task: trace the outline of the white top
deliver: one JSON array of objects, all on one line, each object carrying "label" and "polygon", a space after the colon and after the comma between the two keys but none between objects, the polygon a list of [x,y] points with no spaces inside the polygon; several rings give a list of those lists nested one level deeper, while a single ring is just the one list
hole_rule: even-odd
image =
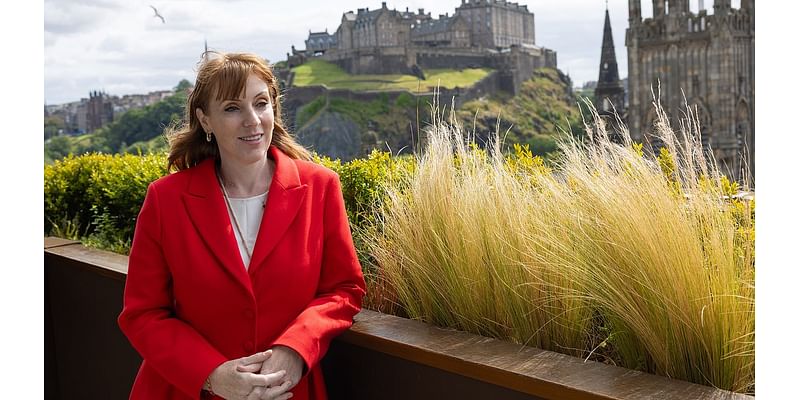
[{"label": "white top", "polygon": [[[264,194],[246,198],[229,198],[231,210],[229,209],[229,214],[233,228],[239,247],[241,258],[246,269],[249,269],[250,258],[247,249],[249,249],[252,254],[258,234],[268,192],[262,193]],[[241,238],[236,227],[237,220],[242,233],[246,238]],[[235,214],[236,220],[234,220],[233,214]]]}]

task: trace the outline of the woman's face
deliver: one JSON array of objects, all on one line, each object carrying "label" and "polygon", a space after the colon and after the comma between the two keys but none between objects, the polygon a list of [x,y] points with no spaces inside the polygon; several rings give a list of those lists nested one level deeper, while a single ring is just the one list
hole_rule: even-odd
[{"label": "woman's face", "polygon": [[242,164],[249,164],[265,160],[267,150],[271,142],[274,123],[274,116],[268,84],[255,74],[250,74],[247,79],[243,96],[239,98],[217,100],[212,98],[205,113],[199,107],[195,111],[197,117],[206,132],[213,132],[218,145],[221,159],[226,163],[231,162]]}]

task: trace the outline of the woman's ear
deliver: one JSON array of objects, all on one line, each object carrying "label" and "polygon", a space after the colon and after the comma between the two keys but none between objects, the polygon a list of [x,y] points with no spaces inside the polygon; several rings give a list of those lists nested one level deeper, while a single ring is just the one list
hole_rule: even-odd
[{"label": "woman's ear", "polygon": [[210,128],[208,122],[208,118],[205,114],[202,109],[198,107],[198,108],[195,109],[195,114],[205,132],[210,132]]}]

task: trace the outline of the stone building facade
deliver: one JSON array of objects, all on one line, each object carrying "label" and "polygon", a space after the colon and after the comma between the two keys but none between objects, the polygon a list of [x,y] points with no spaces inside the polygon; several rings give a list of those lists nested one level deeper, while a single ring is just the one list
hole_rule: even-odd
[{"label": "stone building facade", "polygon": [[327,30],[323,32],[313,32],[309,31],[309,37],[305,41],[306,50],[315,54],[322,54],[326,51],[337,47],[337,39],[336,35],[329,34]]},{"label": "stone building facade", "polygon": [[113,105],[109,96],[109,95],[104,92],[94,91],[90,93],[89,101],[86,105],[86,131],[90,132],[101,127],[110,122],[114,119]]},{"label": "stone building facade", "polygon": [[411,31],[415,25],[432,19],[430,13],[425,13],[421,7],[416,14],[407,8],[405,12],[387,8],[385,1],[380,9],[372,10],[365,8],[358,9],[356,13],[350,11],[343,14],[341,23],[335,34],[338,42],[337,50],[351,50],[381,48],[404,47],[408,45]]},{"label": "stone building facade", "polygon": [[464,17],[470,26],[472,47],[491,48],[506,48],[512,45],[529,46],[535,46],[534,14],[528,11],[528,6],[502,0],[462,0],[461,6],[456,9],[456,15]]},{"label": "stone building facade", "polygon": [[411,41],[415,46],[426,47],[446,47],[465,48],[471,46],[471,30],[466,19],[458,15],[450,16],[444,15],[438,19],[434,19],[419,22],[411,32]]},{"label": "stone building facade", "polygon": [[712,14],[702,9],[695,13],[689,11],[689,0],[653,0],[653,18],[641,19],[641,0],[629,0],[629,27],[626,33],[626,43],[628,51],[629,95],[628,124],[634,139],[659,145],[651,135],[655,113],[652,106],[651,86],[657,92],[660,81],[660,101],[674,124],[685,111],[684,101],[697,110],[704,145],[712,150],[723,172],[738,179],[748,172],[754,177],[753,155],[755,150],[754,133],[754,68],[755,58],[754,25],[755,19],[754,0],[741,0],[740,8],[732,8],[730,0],[714,0]]}]

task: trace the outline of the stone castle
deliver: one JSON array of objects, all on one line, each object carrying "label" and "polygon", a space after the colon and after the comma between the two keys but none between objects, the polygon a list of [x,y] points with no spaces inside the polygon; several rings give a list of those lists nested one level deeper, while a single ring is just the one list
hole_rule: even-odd
[{"label": "stone castle", "polygon": [[[732,8],[730,0],[713,0],[713,15],[704,9],[702,0],[698,13],[690,12],[689,0],[653,0],[653,18],[642,19],[641,0],[629,0],[629,26],[626,33],[626,44],[628,52],[629,91],[627,121],[634,140],[659,144],[651,134],[656,116],[652,104],[651,86],[656,92],[660,81],[661,103],[672,119],[671,124],[677,127],[677,119],[685,113],[685,102],[697,110],[703,144],[713,152],[724,174],[741,180],[743,173],[754,177],[754,80],[755,58],[754,25],[755,19],[754,0],[741,0],[740,8]],[[598,88],[602,85],[610,86],[608,82],[598,82]],[[601,63],[600,79],[604,77]],[[615,103],[618,110],[624,108]],[[613,80],[611,73],[607,78]]]},{"label": "stone castle", "polygon": [[292,53],[287,55],[289,67],[300,65],[311,57],[318,57],[336,64],[352,74],[387,74],[406,73],[422,77],[423,70],[429,68],[467,68],[488,67],[499,71],[498,89],[516,93],[523,82],[532,76],[534,69],[542,67],[557,67],[556,52],[536,45],[534,15],[526,6],[504,0],[463,0],[452,15],[448,13],[435,18],[421,9],[416,11],[388,9],[385,2],[377,10],[361,9],[344,13],[336,33],[320,32],[309,32],[305,50],[296,50],[292,45]]}]

